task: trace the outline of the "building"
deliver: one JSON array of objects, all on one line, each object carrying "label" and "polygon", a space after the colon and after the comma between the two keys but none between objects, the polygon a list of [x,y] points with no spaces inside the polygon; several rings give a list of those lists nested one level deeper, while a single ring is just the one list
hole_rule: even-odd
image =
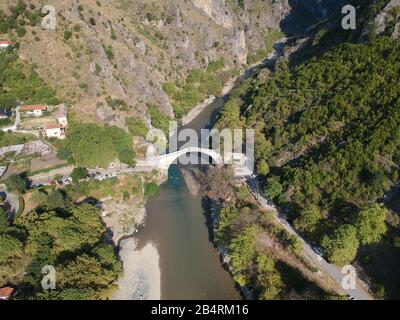
[{"label": "building", "polygon": [[19,110],[26,115],[29,116],[41,117],[43,115],[43,111],[47,111],[48,107],[44,105],[27,105],[25,106],[21,106]]},{"label": "building", "polygon": [[2,50],[6,49],[10,46],[14,44],[11,41],[7,40],[0,40],[0,50]]},{"label": "building", "polygon": [[9,118],[9,112],[5,109],[0,107],[0,121],[1,119],[5,119]]},{"label": "building", "polygon": [[45,126],[45,134],[47,138],[54,138],[61,139],[65,139],[65,129],[63,125],[59,124],[49,124]]},{"label": "building", "polygon": [[67,113],[67,108],[65,104],[62,104],[58,106],[58,109],[56,113],[56,117],[59,124],[63,126],[64,128],[68,126]]},{"label": "building", "polygon": [[0,288],[0,300],[8,300],[11,296],[14,291],[14,289],[10,287],[2,287],[4,288]]}]

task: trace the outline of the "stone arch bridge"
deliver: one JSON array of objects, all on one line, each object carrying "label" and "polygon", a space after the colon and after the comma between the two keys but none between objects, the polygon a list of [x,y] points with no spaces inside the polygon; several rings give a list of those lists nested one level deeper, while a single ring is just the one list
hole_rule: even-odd
[{"label": "stone arch bridge", "polygon": [[180,157],[186,154],[202,154],[211,157],[216,165],[230,164],[233,165],[235,176],[240,177],[249,176],[253,174],[253,164],[249,158],[245,154],[239,153],[225,153],[225,158],[218,152],[212,149],[201,148],[197,147],[190,147],[178,151],[158,156],[150,157],[144,160],[139,160],[136,165],[135,171],[151,171],[157,169],[168,171],[169,167]]}]

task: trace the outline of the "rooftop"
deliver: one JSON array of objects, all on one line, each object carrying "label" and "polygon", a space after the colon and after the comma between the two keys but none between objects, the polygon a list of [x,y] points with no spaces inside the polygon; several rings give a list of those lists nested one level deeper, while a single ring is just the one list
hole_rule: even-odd
[{"label": "rooftop", "polygon": [[59,124],[49,124],[45,125],[45,130],[52,129],[59,129],[63,128],[63,126]]},{"label": "rooftop", "polygon": [[11,295],[13,293],[14,289],[10,287],[2,287],[4,288],[0,288],[0,299],[8,299]]},{"label": "rooftop", "polygon": [[43,105],[28,105],[24,106],[21,106],[20,109],[22,111],[26,111],[43,110],[41,111],[47,110],[47,106]]}]

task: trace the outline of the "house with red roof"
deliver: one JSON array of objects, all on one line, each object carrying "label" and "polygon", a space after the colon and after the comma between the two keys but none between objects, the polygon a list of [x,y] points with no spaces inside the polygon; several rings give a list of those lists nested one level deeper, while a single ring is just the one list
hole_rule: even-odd
[{"label": "house with red roof", "polygon": [[25,115],[30,116],[40,117],[43,115],[43,111],[47,111],[48,107],[49,106],[43,105],[24,105],[26,106],[21,106],[19,110],[21,112]]},{"label": "house with red roof", "polygon": [[54,123],[55,124],[47,124],[44,129],[46,137],[49,138],[65,139],[66,135],[65,134],[65,128],[63,125]]},{"label": "house with red roof", "polygon": [[6,49],[10,46],[13,45],[13,42],[12,42],[8,40],[0,40],[0,50]]},{"label": "house with red roof", "polygon": [[10,287],[2,287],[4,288],[0,288],[0,300],[7,300],[11,297],[13,292],[14,292],[14,289]]}]

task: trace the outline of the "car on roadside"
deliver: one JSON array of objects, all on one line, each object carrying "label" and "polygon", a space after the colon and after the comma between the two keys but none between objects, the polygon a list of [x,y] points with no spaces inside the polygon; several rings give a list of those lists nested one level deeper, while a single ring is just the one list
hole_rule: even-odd
[{"label": "car on roadside", "polygon": [[314,254],[315,252],[318,256],[323,257],[323,252],[321,248],[319,247],[313,247]]},{"label": "car on roadside", "polygon": [[66,185],[70,185],[72,182],[72,178],[67,178],[64,180],[64,184]]}]

